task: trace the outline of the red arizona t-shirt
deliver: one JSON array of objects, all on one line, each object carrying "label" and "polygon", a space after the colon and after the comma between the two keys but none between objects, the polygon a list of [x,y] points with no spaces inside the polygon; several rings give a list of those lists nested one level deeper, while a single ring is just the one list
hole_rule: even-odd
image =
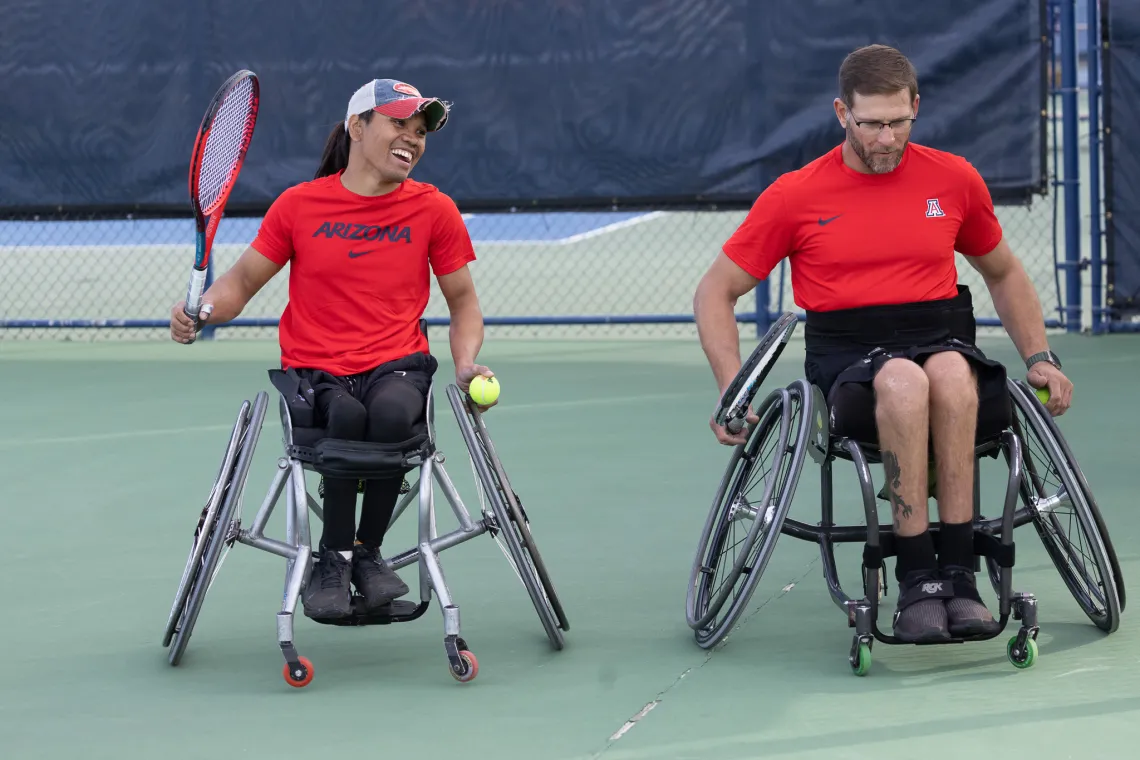
[{"label": "red arizona t-shirt", "polygon": [[270,207],[251,247],[279,265],[290,263],[289,300],[279,323],[282,367],[321,369],[336,375],[356,374],[409,354],[428,351],[428,341],[418,327],[430,295],[429,270],[437,276],[449,274],[476,258],[470,238],[456,204],[433,185],[407,180],[391,193],[377,197],[359,196],[344,187],[338,174],[293,186],[282,193]]},{"label": "red arizona t-shirt", "polygon": [[844,164],[840,145],[801,169],[782,175],[758,197],[746,218],[722,248],[725,254],[750,274],[763,281],[784,257],[789,258],[794,301],[808,311],[827,311],[866,306],[917,302],[950,298],[957,294],[956,251],[968,256],[981,256],[993,250],[1002,239],[1003,232],[995,215],[989,191],[975,168],[961,157],[910,142],[897,169],[885,174],[862,174]]}]

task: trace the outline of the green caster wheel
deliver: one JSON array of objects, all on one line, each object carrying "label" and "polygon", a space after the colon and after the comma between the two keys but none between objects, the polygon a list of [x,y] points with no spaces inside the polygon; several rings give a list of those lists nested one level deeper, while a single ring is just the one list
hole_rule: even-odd
[{"label": "green caster wheel", "polygon": [[870,647],[865,642],[858,645],[857,653],[854,658],[849,660],[854,675],[862,677],[868,673],[871,667],[872,661],[872,656]]},{"label": "green caster wheel", "polygon": [[1017,636],[1013,636],[1009,641],[1007,645],[1007,655],[1011,663],[1016,667],[1020,669],[1026,669],[1030,667],[1035,663],[1038,653],[1038,646],[1036,640],[1027,637],[1024,649],[1019,653],[1015,653],[1017,640]]}]

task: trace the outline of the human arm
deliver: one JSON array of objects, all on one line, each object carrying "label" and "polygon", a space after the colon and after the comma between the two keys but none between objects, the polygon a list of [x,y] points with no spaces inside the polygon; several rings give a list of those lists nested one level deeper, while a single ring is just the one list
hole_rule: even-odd
[{"label": "human arm", "polygon": [[[713,374],[718,390],[718,395],[722,395],[741,367],[738,326],[734,309],[740,297],[755,289],[761,281],[748,273],[722,252],[717,257],[699,282],[693,301],[694,315],[700,342]],[[736,434],[731,433],[710,419],[710,427],[719,442],[726,445],[737,445],[746,442],[748,433],[746,429]],[[759,420],[750,410],[745,420],[752,425]]]},{"label": "human arm", "polygon": [[181,301],[171,309],[171,333],[174,340],[181,343],[189,343],[193,341],[197,329],[200,325],[226,323],[239,316],[247,304],[283,266],[261,254],[258,250],[250,246],[245,250],[236,263],[216,280],[203,294],[202,303],[205,318],[200,320],[198,326],[184,313],[185,301]]},{"label": "human arm", "polygon": [[[700,342],[713,374],[720,397],[741,368],[739,333],[734,309],[740,297],[755,289],[792,247],[792,230],[788,220],[785,192],[778,180],[759,196],[745,219],[725,244],[698,284],[693,301],[694,314]],[[710,418],[710,427],[719,442],[725,445],[737,445],[747,441],[748,430],[733,435]],[[745,420],[753,425],[759,420],[750,410]]]},{"label": "human arm", "polygon": [[[985,255],[966,257],[970,264],[983,278],[1001,322],[1024,361],[1036,354],[1049,350],[1042,310],[1037,292],[1023,266],[1003,237],[995,249]],[[1028,370],[1027,379],[1033,387],[1048,387],[1050,398],[1045,406],[1054,417],[1063,414],[1071,404],[1073,385],[1060,369],[1046,361],[1038,361]]]},{"label": "human arm", "polygon": [[[1013,253],[998,222],[988,187],[974,167],[964,163],[965,211],[962,224],[956,236],[955,249],[965,255],[970,264],[983,278],[1001,322],[1024,361],[1037,354],[1049,350],[1041,305],[1035,289],[1020,261]],[[1038,361],[1028,368],[1027,380],[1035,388],[1048,387],[1050,399],[1045,405],[1054,417],[1062,414],[1070,407],[1073,385],[1058,367],[1046,361]]]},{"label": "human arm", "polygon": [[458,209],[450,198],[441,194],[438,200],[438,215],[433,229],[429,252],[430,263],[448,307],[450,318],[449,340],[456,376],[456,384],[466,394],[469,390],[471,381],[476,375],[493,376],[493,372],[483,365],[475,364],[483,342],[484,334],[483,316],[468,263],[475,259],[474,249],[466,226]]},{"label": "human arm", "polygon": [[483,316],[469,267],[464,265],[458,269],[437,277],[441,292],[447,302],[450,318],[449,338],[451,354],[455,368],[457,385],[464,393],[468,392],[471,380],[479,373],[486,377],[493,377],[493,372],[485,366],[475,363],[482,345],[484,336]]},{"label": "human arm", "polygon": [[173,306],[171,313],[171,332],[173,340],[183,343],[193,343],[196,332],[204,324],[222,324],[230,321],[239,315],[254,295],[291,260],[293,254],[292,227],[296,195],[287,190],[270,205],[255,238],[232,267],[211,284],[202,297],[202,309],[197,323],[184,312],[185,301]]}]

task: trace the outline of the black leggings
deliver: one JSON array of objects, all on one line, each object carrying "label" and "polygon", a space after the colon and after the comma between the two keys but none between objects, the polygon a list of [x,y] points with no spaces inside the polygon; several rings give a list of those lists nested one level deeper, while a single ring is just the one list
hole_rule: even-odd
[{"label": "black leggings", "polygon": [[[418,371],[395,371],[375,377],[365,374],[339,378],[320,372],[322,382],[334,381],[335,385],[318,390],[315,398],[318,422],[330,438],[387,443],[406,441],[417,434],[416,426],[422,424],[426,403],[426,390],[431,375]],[[322,548],[335,551],[352,550],[355,539],[362,543],[380,547],[398,500],[403,477],[398,475],[390,478],[366,480],[358,530],[355,521],[358,480],[352,479],[324,478]]]}]

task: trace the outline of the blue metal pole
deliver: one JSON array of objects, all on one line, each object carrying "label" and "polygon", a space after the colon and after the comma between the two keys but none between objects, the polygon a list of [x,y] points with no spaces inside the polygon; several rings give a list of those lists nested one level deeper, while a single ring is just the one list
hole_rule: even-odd
[{"label": "blue metal pole", "polygon": [[770,281],[766,279],[755,288],[756,314],[756,335],[757,339],[763,337],[770,325],[770,318],[769,314],[770,304]]},{"label": "blue metal pole", "polygon": [[1099,132],[1099,114],[1101,87],[1099,71],[1100,43],[1100,31],[1098,11],[1100,0],[1086,0],[1087,14],[1088,85],[1089,103],[1090,158],[1089,169],[1090,227],[1091,306],[1092,334],[1099,334],[1102,330],[1102,308],[1101,213],[1100,163],[1101,153],[1101,140]]},{"label": "blue metal pole", "polygon": [[1075,10],[1076,0],[1064,0],[1060,6],[1062,60],[1062,139],[1065,222],[1066,328],[1069,333],[1080,332],[1081,326],[1080,233],[1079,161],[1078,125],[1079,119],[1077,89],[1076,14]]}]

